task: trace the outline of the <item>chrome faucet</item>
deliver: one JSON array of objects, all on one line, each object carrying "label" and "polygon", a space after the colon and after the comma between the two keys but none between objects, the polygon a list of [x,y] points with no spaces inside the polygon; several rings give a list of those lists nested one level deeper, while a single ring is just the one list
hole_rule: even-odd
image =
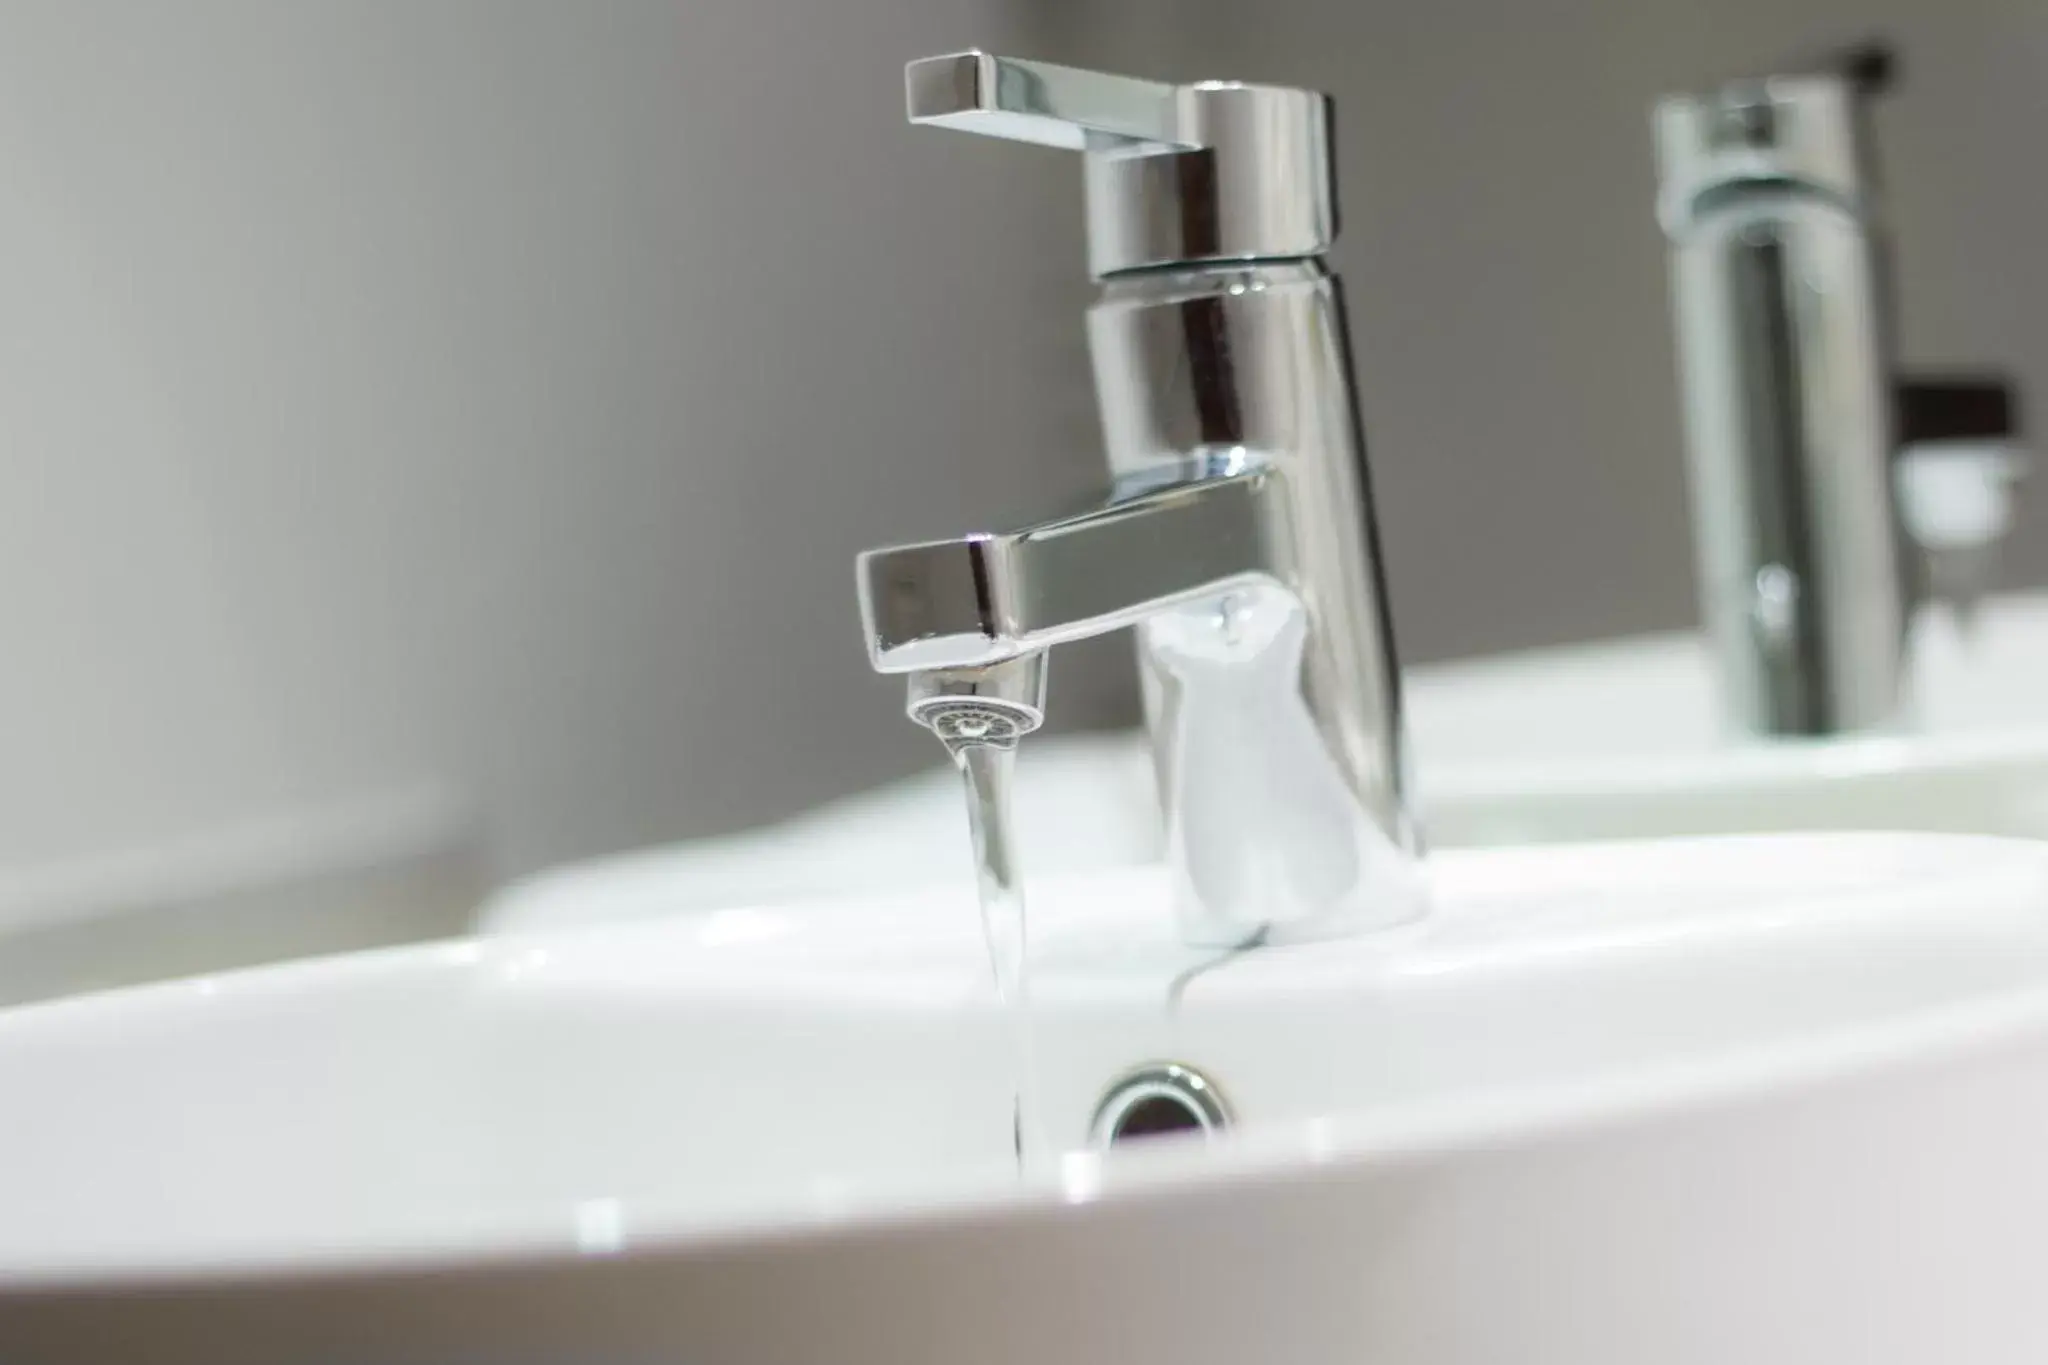
[{"label": "chrome faucet", "polygon": [[1039,658],[1051,645],[1135,626],[1184,939],[1214,946],[1327,935],[1408,920],[1424,906],[1408,799],[1399,689],[1338,282],[1322,261],[1336,231],[1329,100],[1314,91],[1218,82],[1176,86],[970,52],[911,62],[906,71],[909,121],[1083,152],[1091,271],[1102,291],[1087,315],[1089,340],[1111,480],[1102,505],[1022,529],[867,551],[858,561],[861,612],[873,667],[909,677],[913,715],[938,692],[1014,700],[1034,721],[1044,685]]},{"label": "chrome faucet", "polygon": [[[2002,496],[2016,469],[1983,425],[2012,410],[2005,381],[1899,381],[1888,246],[1877,193],[1869,104],[1892,80],[1891,52],[1875,45],[1847,50],[1815,65],[1662,100],[1654,116],[1661,183],[1658,215],[1668,239],[1703,622],[1735,727],[1761,735],[1814,736],[1888,727],[1900,717],[1905,689],[1907,628],[1918,597],[1930,585],[1965,606],[1980,584],[1990,541],[2004,531]],[[1933,465],[1902,450],[1902,441],[1941,456]]]}]

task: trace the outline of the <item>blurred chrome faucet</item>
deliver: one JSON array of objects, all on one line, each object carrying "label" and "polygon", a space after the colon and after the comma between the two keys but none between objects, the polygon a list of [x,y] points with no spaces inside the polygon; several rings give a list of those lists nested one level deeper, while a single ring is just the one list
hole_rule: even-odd
[{"label": "blurred chrome faucet", "polygon": [[[1870,98],[1891,82],[1891,53],[1877,46],[1850,49],[1816,65],[1664,99],[1656,111],[1661,223],[1671,242],[1672,285],[1704,625],[1736,726],[1761,735],[1822,735],[1889,726],[1901,711],[1909,613],[1930,581],[1964,606],[1980,588],[1990,542],[2004,531],[2003,495],[2016,469],[1996,438],[2012,434],[2010,386],[1973,377],[1900,383],[1895,362],[1892,288],[1869,121]],[[1902,516],[1926,562],[1901,538]]]},{"label": "blurred chrome faucet", "polygon": [[937,689],[1000,696],[1019,660],[1032,663],[1026,693],[1041,685],[1035,660],[1053,644],[1136,626],[1183,936],[1204,945],[1323,935],[1406,920],[1423,908],[1416,835],[1407,799],[1399,689],[1338,282],[1322,261],[1336,234],[1329,100],[1310,91],[1222,82],[1170,85],[970,52],[911,62],[906,74],[910,121],[1083,152],[1091,271],[1102,287],[1087,324],[1111,481],[1102,505],[1025,528],[870,551],[859,558],[860,606],[875,669],[910,676],[913,710]]}]

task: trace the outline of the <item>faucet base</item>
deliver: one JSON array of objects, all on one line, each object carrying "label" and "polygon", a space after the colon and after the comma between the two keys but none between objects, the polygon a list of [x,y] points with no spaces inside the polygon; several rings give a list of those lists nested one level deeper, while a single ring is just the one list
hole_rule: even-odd
[{"label": "faucet base", "polygon": [[1398,846],[1373,823],[1335,758],[1300,689],[1309,613],[1292,593],[1276,587],[1250,587],[1197,607],[1161,613],[1140,629],[1144,662],[1155,683],[1154,731],[1176,905],[1183,941],[1209,948],[1308,940],[1381,929],[1417,919],[1428,906],[1423,871],[1409,850]]}]

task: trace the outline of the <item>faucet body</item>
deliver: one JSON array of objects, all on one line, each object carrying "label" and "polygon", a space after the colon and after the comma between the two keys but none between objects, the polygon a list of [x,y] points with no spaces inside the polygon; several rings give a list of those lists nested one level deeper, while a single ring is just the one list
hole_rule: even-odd
[{"label": "faucet body", "polygon": [[1866,123],[1868,78],[1846,63],[1833,69],[1734,82],[1706,94],[1667,98],[1656,111],[1662,222],[1671,244],[1671,277],[1704,625],[1735,726],[1763,735],[1822,735],[1887,726],[1902,706],[1905,635],[1914,592],[1891,483],[1895,440],[1893,332],[1885,241],[1877,213]]},{"label": "faucet body", "polygon": [[1339,285],[1322,260],[1335,232],[1326,99],[1310,92],[1218,83],[1173,88],[975,54],[911,64],[911,117],[1086,151],[1091,260],[1102,290],[1087,323],[1110,480],[1102,505],[1021,529],[867,552],[859,562],[863,619],[875,668],[910,675],[1001,666],[1073,639],[1136,626],[1183,937],[1212,946],[1322,935],[1410,919],[1423,907],[1417,836],[1408,804],[1399,689]]}]

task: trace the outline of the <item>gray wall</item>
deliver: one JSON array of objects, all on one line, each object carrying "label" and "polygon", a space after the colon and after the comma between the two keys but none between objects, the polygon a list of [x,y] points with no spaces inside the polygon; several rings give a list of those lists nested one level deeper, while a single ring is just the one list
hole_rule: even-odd
[{"label": "gray wall", "polygon": [[[0,610],[11,644],[0,677],[0,871],[155,845],[258,816],[439,781],[476,800],[506,869],[747,823],[916,765],[928,756],[862,660],[852,609],[851,557],[862,544],[1027,512],[1054,486],[1087,481],[1091,410],[1073,341],[1082,288],[1062,235],[1076,214],[1071,169],[1052,156],[988,161],[971,145],[902,128],[900,66],[907,53],[975,41],[1035,45],[999,0],[847,6],[800,0],[365,3],[355,0],[0,4]],[[1079,675],[1062,698],[1084,716],[1106,705]]]},{"label": "gray wall", "polygon": [[[2048,18],[1933,3],[1541,6],[1488,3],[1110,3],[545,0],[269,0],[8,4],[0,10],[0,605],[13,648],[0,678],[0,870],[163,840],[233,820],[428,780],[470,795],[490,822],[503,869],[742,826],[927,763],[933,756],[862,662],[852,614],[849,562],[859,546],[1048,511],[1088,492],[1097,467],[1078,312],[1083,303],[1077,167],[1059,155],[902,128],[897,68],[906,56],[976,42],[1172,75],[1219,74],[1323,85],[1341,98],[1349,276],[1401,639],[1415,658],[1680,624],[1691,618],[1683,507],[1643,112],[1656,89],[1764,61],[1792,43],[1879,23],[1908,45],[1907,88],[1884,117],[1904,251],[1908,351],[1929,361],[2007,357],[2048,394],[2048,326],[2040,310],[2048,205],[2034,144],[2048,122]],[[1064,724],[1128,718],[1129,669],[1118,642],[1061,657],[1052,684]],[[2048,537],[2035,535],[2018,568],[2048,575]]]}]

